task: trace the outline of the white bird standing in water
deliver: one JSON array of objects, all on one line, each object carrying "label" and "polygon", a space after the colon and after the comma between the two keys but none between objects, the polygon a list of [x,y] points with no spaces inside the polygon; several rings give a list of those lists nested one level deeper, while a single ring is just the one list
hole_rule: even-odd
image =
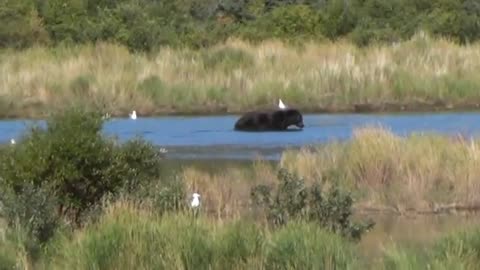
[{"label": "white bird standing in water", "polygon": [[279,99],[279,102],[278,107],[281,109],[286,109],[286,105],[283,103],[281,99]]},{"label": "white bird standing in water", "polygon": [[12,144],[16,144],[15,140],[13,138],[11,139],[10,140],[11,145]]},{"label": "white bird standing in water", "polygon": [[200,200],[199,199],[200,195],[198,193],[194,193],[193,196],[193,200],[191,202],[191,207],[195,209],[196,208],[198,208],[200,204]]},{"label": "white bird standing in water", "polygon": [[111,117],[109,113],[108,112],[102,116],[102,119],[105,120],[110,118]]},{"label": "white bird standing in water", "polygon": [[130,115],[129,113],[130,118],[134,120],[137,119],[136,111],[134,109]]}]

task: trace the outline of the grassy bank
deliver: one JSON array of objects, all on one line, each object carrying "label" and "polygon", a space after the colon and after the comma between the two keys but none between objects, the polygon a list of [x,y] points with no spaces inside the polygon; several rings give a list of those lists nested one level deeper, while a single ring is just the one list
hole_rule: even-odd
[{"label": "grassy bank", "polygon": [[266,41],[254,46],[236,39],[209,49],[198,50],[165,48],[150,54],[133,54],[123,47],[105,44],[50,48],[38,47],[20,51],[3,51],[0,55],[0,116],[5,117],[43,117],[45,113],[76,104],[81,104],[107,111],[114,116],[126,116],[128,112],[134,109],[142,116],[172,113],[236,113],[262,107],[275,107],[280,97],[288,105],[298,107],[304,111],[317,112],[444,110],[451,109],[477,109],[480,103],[480,80],[477,75],[480,68],[479,44],[459,46],[444,40],[434,39],[418,34],[408,41],[394,44],[359,48],[347,42],[327,43],[307,43],[301,48],[290,47],[280,42]]},{"label": "grassy bank", "polygon": [[273,229],[258,225],[252,220],[233,220],[226,222],[215,221],[201,216],[194,218],[189,212],[159,216],[152,209],[125,201],[121,201],[106,207],[105,212],[97,222],[74,232],[61,232],[45,247],[45,251],[38,261],[32,264],[25,260],[19,241],[18,232],[10,231],[7,238],[0,240],[0,250],[8,252],[0,255],[0,263],[4,269],[34,269],[214,269],[380,269],[474,269],[480,261],[478,256],[480,249],[480,233],[478,229],[460,230],[452,234],[445,235],[430,244],[418,246],[391,244],[385,246],[385,250],[375,260],[362,256],[361,247],[323,229],[312,223],[304,222],[293,222],[279,229]]},{"label": "grassy bank", "polygon": [[[283,155],[279,166],[297,174],[305,179],[307,183],[321,182],[328,186],[337,185],[352,192],[355,199],[355,207],[360,211],[380,210],[398,214],[405,213],[437,213],[470,210],[478,210],[480,186],[478,179],[480,172],[480,142],[476,140],[467,140],[459,136],[455,137],[432,134],[414,134],[407,137],[400,137],[381,127],[366,127],[355,130],[352,140],[345,142],[336,142],[313,148],[287,151]],[[208,171],[197,168],[187,168],[183,170],[183,178],[189,190],[201,190],[205,197],[205,206],[218,216],[230,216],[241,215],[233,209],[246,209],[251,186],[261,184],[270,185],[276,181],[277,166],[260,161],[248,170],[239,168],[224,170]],[[217,205],[222,205],[222,209],[216,209]]]}]

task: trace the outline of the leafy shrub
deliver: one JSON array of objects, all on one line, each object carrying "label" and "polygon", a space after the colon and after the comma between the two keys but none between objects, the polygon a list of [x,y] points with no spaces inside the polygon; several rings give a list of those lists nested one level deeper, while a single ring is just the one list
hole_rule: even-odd
[{"label": "leafy shrub", "polygon": [[33,0],[24,0],[20,1],[16,0],[3,0],[0,6],[0,47],[6,47],[23,48],[31,46],[37,43],[47,43],[49,39],[47,31],[45,30],[41,19],[35,7],[35,4]]},{"label": "leafy shrub", "polygon": [[416,0],[270,0],[239,1],[229,0],[216,1],[182,0],[162,1],[140,0],[99,1],[83,0],[51,0],[47,1],[29,0],[3,0],[0,5],[0,46],[20,48],[50,41],[54,44],[65,43],[87,43],[99,41],[107,41],[119,43],[134,51],[150,51],[162,46],[172,46],[200,48],[215,45],[233,36],[239,36],[255,41],[274,38],[301,43],[304,39],[322,40],[324,36],[334,41],[345,36],[360,45],[367,45],[372,42],[389,42],[407,38],[416,32],[426,30],[437,35],[451,38],[461,43],[472,42],[480,39],[480,3],[475,0],[440,0],[436,1]]},{"label": "leafy shrub", "polygon": [[[0,176],[3,180],[2,188],[11,189],[16,199],[21,200],[22,196],[27,196],[31,189],[36,190],[47,189],[58,205],[55,210],[61,215],[78,224],[82,213],[95,205],[101,198],[110,193],[114,194],[124,190],[131,191],[137,187],[159,176],[161,168],[161,153],[151,144],[138,140],[133,140],[123,144],[119,144],[102,136],[101,132],[103,120],[100,114],[81,110],[74,108],[55,115],[47,121],[46,130],[38,126],[32,127],[16,145],[7,147],[2,152],[0,159]],[[33,207],[27,199],[24,208]],[[31,218],[27,214],[26,219]]]},{"label": "leafy shrub", "polygon": [[480,39],[480,24],[478,23],[480,19],[480,5],[478,1],[472,0],[457,1],[453,0],[442,0],[437,2],[427,16],[425,16],[425,24],[427,29],[434,34],[451,38],[461,43],[470,42]]},{"label": "leafy shrub", "polygon": [[357,19],[360,15],[360,8],[356,1],[332,0],[327,2],[324,8],[322,8],[321,13],[323,23],[322,32],[325,36],[332,40],[338,39],[340,37],[346,35],[352,31],[356,27],[357,23]]},{"label": "leafy shrub", "polygon": [[279,6],[257,20],[250,23],[240,30],[239,31],[241,36],[254,41],[270,38],[276,38],[288,41],[293,41],[296,39],[322,39],[323,37],[321,33],[322,21],[319,13],[306,5],[289,5],[287,6]]},{"label": "leafy shrub", "polygon": [[58,43],[65,42],[69,43],[74,42],[83,42],[87,41],[89,27],[87,15],[87,0],[73,0],[69,1],[59,0],[50,0],[44,2],[41,7],[40,12],[45,21],[47,30],[54,41]]},{"label": "leafy shrub", "polygon": [[283,169],[279,170],[278,177],[279,183],[274,193],[272,188],[265,185],[259,185],[253,188],[251,192],[252,200],[256,206],[263,207],[266,211],[267,218],[272,225],[277,226],[285,225],[290,221],[300,220],[313,221],[333,232],[337,233],[355,240],[359,240],[362,234],[373,227],[374,223],[370,221],[366,223],[354,223],[351,221],[352,209],[352,197],[347,193],[343,193],[336,187],[331,188],[327,192],[323,192],[318,184],[308,187],[305,185],[304,180],[299,178]]},{"label": "leafy shrub", "polygon": [[26,237],[20,238],[21,244],[32,258],[36,258],[40,252],[41,246],[49,240],[53,236],[61,222],[56,209],[58,205],[54,196],[48,187],[33,187],[32,185],[26,184],[23,188],[22,192],[16,194],[10,189],[5,188],[7,185],[0,185],[3,187],[0,191],[0,197],[1,207],[0,218],[5,219],[10,228],[15,228]]}]

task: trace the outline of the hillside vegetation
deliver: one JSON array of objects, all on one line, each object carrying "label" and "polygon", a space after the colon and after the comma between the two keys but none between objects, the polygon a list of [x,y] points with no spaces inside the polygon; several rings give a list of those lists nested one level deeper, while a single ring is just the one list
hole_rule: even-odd
[{"label": "hillside vegetation", "polygon": [[345,37],[359,45],[366,45],[372,42],[395,42],[410,38],[415,32],[422,30],[463,43],[477,40],[480,36],[480,3],[475,0],[293,0],[183,0],[162,1],[142,0],[50,0],[46,1],[30,0],[3,0],[0,4],[0,47],[23,48],[38,44],[84,43],[102,41],[119,43],[133,50],[149,51],[163,45],[198,47],[208,46],[234,36],[253,41],[277,38],[290,41],[315,40],[335,40]]}]

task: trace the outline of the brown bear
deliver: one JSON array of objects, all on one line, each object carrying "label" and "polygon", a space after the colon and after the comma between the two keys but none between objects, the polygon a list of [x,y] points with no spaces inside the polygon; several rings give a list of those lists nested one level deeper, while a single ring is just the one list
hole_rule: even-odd
[{"label": "brown bear", "polygon": [[273,110],[257,111],[248,112],[239,118],[235,124],[234,130],[245,131],[278,131],[287,130],[289,126],[294,125],[302,129],[304,127],[302,114],[296,109],[281,109],[277,110]]}]

